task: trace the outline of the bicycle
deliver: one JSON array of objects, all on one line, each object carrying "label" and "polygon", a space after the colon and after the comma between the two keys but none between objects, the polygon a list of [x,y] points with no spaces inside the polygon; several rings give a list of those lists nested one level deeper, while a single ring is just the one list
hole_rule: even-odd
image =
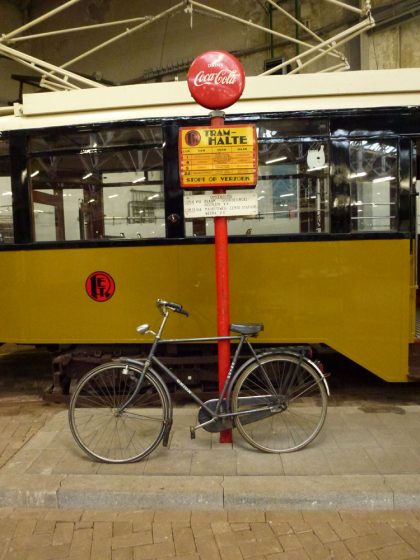
[{"label": "bicycle", "polygon": [[[250,445],[264,452],[277,453],[296,451],[308,445],[319,433],[325,421],[329,391],[326,378],[317,364],[309,358],[301,348],[255,351],[249,340],[263,330],[263,324],[230,324],[232,336],[162,340],[162,333],[171,311],[189,316],[180,304],[157,299],[157,305],[163,317],[158,332],[151,331],[148,324],[139,325],[136,330],[142,334],[151,334],[155,337],[147,357],[143,360],[123,358],[101,365],[89,372],[80,380],[71,397],[69,408],[70,429],[78,445],[91,458],[110,463],[134,462],[145,458],[162,442],[167,447],[173,420],[173,409],[170,393],[161,373],[165,374],[180,387],[199,405],[198,424],[190,428],[190,435],[194,439],[196,430],[202,428],[210,432],[218,432],[236,427],[238,431]],[[236,347],[227,377],[218,399],[211,399],[204,402],[180,380],[176,374],[162,363],[155,355],[159,344],[213,341],[221,340],[237,341]],[[250,358],[236,368],[243,347],[248,347]]]}]

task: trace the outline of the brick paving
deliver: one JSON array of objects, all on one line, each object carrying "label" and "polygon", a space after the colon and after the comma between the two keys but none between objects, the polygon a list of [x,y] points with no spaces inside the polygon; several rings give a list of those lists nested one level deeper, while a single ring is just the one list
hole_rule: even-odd
[{"label": "brick paving", "polygon": [[20,397],[19,399],[15,398],[0,398],[0,468],[4,466],[46,423],[50,419],[60,410],[65,409],[64,405],[58,405],[45,403],[36,397]]},{"label": "brick paving", "polygon": [[[144,510],[140,511],[27,508],[7,507],[0,508],[0,560],[92,559],[97,560],[146,560],[171,558],[197,560],[330,560],[334,559],[387,560],[420,559],[420,503],[418,511],[372,511],[368,512],[322,511],[185,511]],[[0,467],[6,464],[38,432],[65,407],[58,405],[48,405],[36,400],[9,401],[1,398],[0,407]]]},{"label": "brick paving", "polygon": [[0,508],[0,560],[47,560],[51,559],[94,560],[158,560],[168,558],[196,560],[342,560],[350,559],[365,560],[391,560],[420,559],[420,511],[390,512],[312,512],[298,511],[290,512],[220,511],[216,512],[198,511],[152,511],[76,510]]}]

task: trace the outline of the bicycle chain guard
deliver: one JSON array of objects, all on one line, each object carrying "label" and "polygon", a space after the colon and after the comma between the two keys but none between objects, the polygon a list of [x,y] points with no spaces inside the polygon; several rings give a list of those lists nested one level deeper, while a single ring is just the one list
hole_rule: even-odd
[{"label": "bicycle chain guard", "polygon": [[[205,430],[212,433],[217,433],[229,429],[233,429],[233,424],[232,419],[228,418],[216,418],[211,422],[201,427]],[[208,411],[204,408],[200,407],[198,414],[198,420],[199,424],[205,423],[212,419],[212,418]],[[205,404],[210,410],[215,411],[218,403],[218,399],[212,399],[205,402]]]}]

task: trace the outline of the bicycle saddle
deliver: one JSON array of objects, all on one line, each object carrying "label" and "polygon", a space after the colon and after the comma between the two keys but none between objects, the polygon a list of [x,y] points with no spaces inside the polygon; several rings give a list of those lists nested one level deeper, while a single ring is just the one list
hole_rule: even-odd
[{"label": "bicycle saddle", "polygon": [[255,335],[264,330],[264,325],[262,324],[230,324],[230,329],[232,332],[241,334],[246,335]]}]

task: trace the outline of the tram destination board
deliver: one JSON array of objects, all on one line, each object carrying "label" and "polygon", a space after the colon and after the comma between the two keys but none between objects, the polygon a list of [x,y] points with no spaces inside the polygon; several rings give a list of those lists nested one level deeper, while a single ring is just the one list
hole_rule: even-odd
[{"label": "tram destination board", "polygon": [[179,131],[179,154],[181,186],[188,189],[198,189],[222,187],[226,188],[245,187],[254,187],[257,182],[257,166],[258,162],[256,132],[255,125],[217,126],[181,127]]}]

